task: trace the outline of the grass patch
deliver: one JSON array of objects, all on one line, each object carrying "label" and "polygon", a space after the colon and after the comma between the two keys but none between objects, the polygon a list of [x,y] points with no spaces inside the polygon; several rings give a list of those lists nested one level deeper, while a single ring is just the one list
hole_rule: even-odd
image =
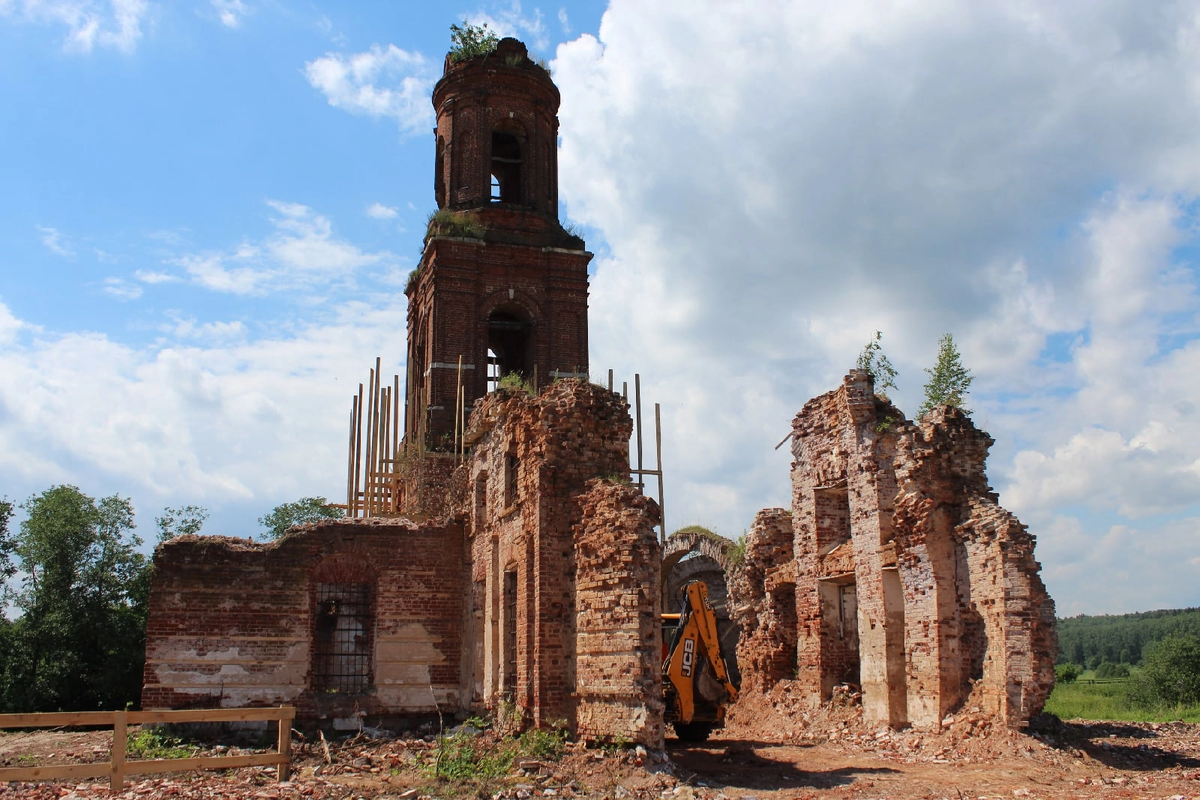
[{"label": "grass patch", "polygon": [[1056,715],[1062,719],[1075,719],[1136,722],[1166,722],[1173,721],[1200,722],[1200,706],[1181,706],[1173,708],[1143,709],[1132,705],[1128,699],[1129,681],[1092,684],[1087,681],[1090,673],[1084,673],[1084,677],[1074,682],[1057,684],[1046,704],[1045,711]]},{"label": "grass patch", "polygon": [[191,757],[194,753],[195,749],[183,745],[182,741],[177,738],[164,736],[152,729],[144,728],[127,734],[126,752],[128,757],[139,760],[164,759],[178,759]]},{"label": "grass patch", "polygon": [[426,241],[433,236],[445,236],[461,238],[482,238],[486,232],[486,228],[470,213],[445,209],[441,209],[430,214],[427,223]]},{"label": "grass patch", "polygon": [[444,785],[449,784],[451,789],[473,787],[476,795],[485,796],[495,782],[508,776],[516,760],[526,758],[553,761],[561,757],[565,749],[566,733],[561,727],[548,730],[532,729],[516,737],[507,735],[492,729],[479,730],[472,728],[438,737],[431,761],[425,765],[426,774]]}]

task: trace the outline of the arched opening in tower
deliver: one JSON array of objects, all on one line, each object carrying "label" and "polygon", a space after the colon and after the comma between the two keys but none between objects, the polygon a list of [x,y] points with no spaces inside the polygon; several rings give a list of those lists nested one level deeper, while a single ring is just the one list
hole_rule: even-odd
[{"label": "arched opening in tower", "polygon": [[488,320],[488,392],[494,391],[502,377],[514,373],[525,379],[530,377],[528,367],[532,325],[529,319],[521,310],[513,308],[499,308],[490,314]]},{"label": "arched opening in tower", "polygon": [[492,134],[491,183],[491,198],[492,202],[519,203],[521,198],[521,176],[522,158],[520,141],[514,133],[497,129]]}]

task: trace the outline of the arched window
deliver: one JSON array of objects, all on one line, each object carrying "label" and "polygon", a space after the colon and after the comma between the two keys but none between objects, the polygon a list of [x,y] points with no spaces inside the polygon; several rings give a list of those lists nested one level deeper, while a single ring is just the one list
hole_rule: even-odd
[{"label": "arched window", "polygon": [[490,170],[492,190],[491,198],[493,202],[513,203],[521,203],[521,186],[522,152],[520,138],[516,132],[499,128],[492,133],[491,166]]},{"label": "arched window", "polygon": [[488,392],[493,391],[501,378],[511,373],[515,373],[525,378],[529,378],[530,347],[532,324],[522,309],[514,306],[503,306],[490,313],[488,320]]}]

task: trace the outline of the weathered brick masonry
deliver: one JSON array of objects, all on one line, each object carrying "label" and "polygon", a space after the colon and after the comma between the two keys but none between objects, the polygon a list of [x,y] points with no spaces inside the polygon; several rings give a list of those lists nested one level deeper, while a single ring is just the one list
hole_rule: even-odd
[{"label": "weathered brick masonry", "polygon": [[[146,708],[238,707],[285,703],[297,705],[299,717],[314,721],[351,720],[357,711],[378,718],[434,711],[434,697],[444,709],[461,706],[462,623],[464,611],[465,548],[461,524],[418,525],[404,520],[339,520],[301,528],[269,545],[217,536],[181,536],[158,547],[150,601],[142,705]],[[361,672],[368,690],[347,692],[332,684],[324,691],[313,685],[314,673],[325,668],[314,648],[326,621],[344,629],[354,626],[340,656],[350,672]],[[320,607],[321,587],[365,586],[366,606],[353,619],[333,616],[337,610]],[[358,664],[354,652],[368,656]]]},{"label": "weathered brick masonry", "polygon": [[[660,556],[657,543],[645,534],[658,519],[657,504],[634,491],[621,492],[620,527],[600,530],[595,515],[612,503],[597,505],[597,489],[589,483],[598,478],[623,479],[628,475],[628,443],[632,424],[623,398],[586,381],[567,379],[552,385],[535,398],[521,392],[495,392],[475,405],[466,438],[473,447],[470,465],[472,579],[474,583],[476,642],[472,693],[490,707],[510,696],[535,725],[566,721],[582,735],[595,738],[622,737],[653,745],[661,741],[661,708],[658,695],[644,696],[636,703],[643,717],[634,728],[611,728],[620,715],[601,716],[589,710],[586,724],[579,730],[579,694],[599,673],[593,648],[606,646],[592,634],[597,580],[625,589],[639,611],[610,624],[623,627],[630,641],[641,641],[659,630],[657,595]],[[628,704],[642,690],[647,654],[634,649],[625,676],[624,702]],[[581,570],[585,584],[581,597],[576,589]],[[584,523],[585,502],[593,515]],[[580,660],[588,666],[580,676]]]},{"label": "weathered brick masonry", "polygon": [[828,701],[837,683],[861,684],[865,719],[897,726],[935,728],[948,713],[963,707],[1015,728],[1040,711],[1052,686],[1056,645],[1053,604],[1038,575],[1033,536],[998,503],[986,480],[985,459],[992,440],[960,410],[940,407],[915,424],[874,392],[870,374],[855,370],[839,389],[809,401],[793,424],[793,513],[777,509],[760,513],[748,537],[744,564],[731,584],[736,617],[742,628],[739,656],[749,696],[789,679],[810,704]]},{"label": "weathered brick masonry", "polygon": [[[505,38],[492,55],[447,63],[432,97],[437,114],[435,184],[437,204],[451,219],[432,226],[418,271],[410,282],[405,440],[398,456],[379,463],[403,499],[397,506],[415,520],[350,520],[296,530],[271,545],[208,536],[176,539],[157,549],[151,599],[143,705],[148,708],[296,704],[301,722],[339,721],[344,725],[440,710],[466,713],[512,702],[529,725],[565,723],[581,738],[662,745],[663,727],[659,668],[661,552],[652,530],[660,515],[656,504],[628,485],[631,422],[625,400],[574,375],[587,372],[587,266],[592,254],[557,222],[557,88],[520,42]],[[497,389],[498,378],[515,372],[546,387],[539,395]],[[469,449],[463,464],[457,455],[460,358],[462,399],[471,412],[463,440]]]}]

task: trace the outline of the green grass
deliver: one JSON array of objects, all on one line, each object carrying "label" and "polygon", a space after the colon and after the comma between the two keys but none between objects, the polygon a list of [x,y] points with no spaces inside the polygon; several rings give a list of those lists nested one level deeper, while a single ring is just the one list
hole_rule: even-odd
[{"label": "green grass", "polygon": [[[1045,711],[1064,719],[1152,722],[1164,722],[1175,721],[1200,722],[1200,706],[1150,710],[1131,706],[1126,697],[1129,685],[1127,681],[1095,684],[1084,682],[1084,677],[1078,682],[1057,684],[1046,704]],[[1084,676],[1091,677],[1091,672],[1085,672]]]},{"label": "green grass", "polygon": [[152,729],[140,729],[127,734],[127,754],[130,758],[142,760],[187,758],[192,756],[197,750],[186,746],[177,738],[164,736]]}]

